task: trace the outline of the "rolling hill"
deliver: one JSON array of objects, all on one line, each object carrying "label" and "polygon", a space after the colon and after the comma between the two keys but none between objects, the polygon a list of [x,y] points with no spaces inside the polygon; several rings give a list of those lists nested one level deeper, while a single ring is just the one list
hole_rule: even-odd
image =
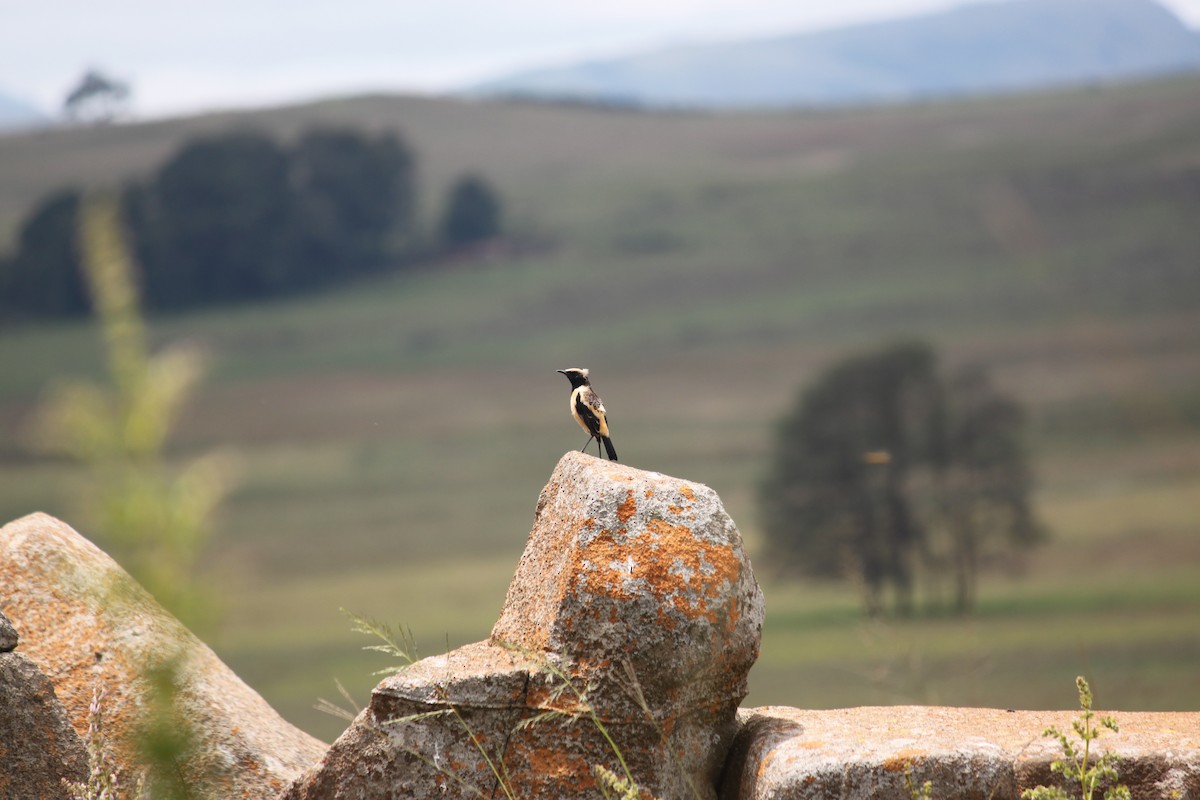
[{"label": "rolling hill", "polygon": [[474,89],[479,94],[586,100],[655,107],[684,107],[717,109],[794,107],[904,101],[922,98],[972,95],[1135,79],[1152,75],[1200,69],[1200,37],[1153,0],[1012,0],[971,4],[940,13],[805,34],[748,41],[670,47],[630,56],[530,71],[490,81]]},{"label": "rolling hill", "polygon": [[[197,580],[220,590],[225,622],[211,641],[222,657],[291,719],[329,738],[341,724],[310,709],[340,679],[361,702],[383,664],[362,651],[339,607],[411,626],[426,656],[486,636],[525,541],[538,492],[562,452],[580,445],[559,367],[588,366],[607,405],[615,443],[626,463],[704,482],[717,490],[757,556],[756,490],[779,416],[818,369],[850,352],[901,336],[929,337],[951,363],[980,362],[1029,408],[1039,513],[1054,536],[1045,548],[985,580],[976,619],[863,620],[852,587],[795,582],[756,560],[767,598],[767,627],[748,702],[825,706],[912,702],[1029,707],[1069,706],[1074,675],[1085,672],[1105,705],[1117,708],[1200,708],[1194,665],[1200,660],[1200,514],[1200,240],[1194,232],[1200,185],[1200,79],[1187,77],[1136,85],[896,107],[751,114],[652,113],[533,103],[363,97],[283,109],[0,138],[0,226],[9,230],[39,195],[68,182],[101,187],[150,169],[188,137],[249,126],[286,138],[319,123],[402,131],[419,154],[426,195],[436,199],[457,173],[479,169],[503,192],[517,249],[489,260],[444,262],[418,275],[394,275],[325,294],[153,319],[155,342],[189,339],[206,345],[213,368],[173,441],[180,457],[219,446],[237,452],[241,475]],[[45,509],[89,529],[75,502],[80,470],[29,448],[29,415],[48,385],[67,377],[99,374],[99,344],[90,324],[0,327],[0,519]],[[681,415],[677,386],[694,386],[694,399]]]}]

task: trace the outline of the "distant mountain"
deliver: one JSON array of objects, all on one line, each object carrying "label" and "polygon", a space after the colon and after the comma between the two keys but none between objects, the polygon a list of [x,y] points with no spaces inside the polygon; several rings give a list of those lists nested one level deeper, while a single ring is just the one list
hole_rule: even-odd
[{"label": "distant mountain", "polygon": [[1118,80],[1200,69],[1200,36],[1153,0],[1013,0],[972,4],[941,13],[778,38],[731,43],[674,47],[634,56],[521,73],[477,86],[472,95],[508,95],[659,106],[721,108],[780,107],[899,101],[918,98],[989,93]]},{"label": "distant mountain", "polygon": [[32,128],[47,124],[50,120],[46,115],[31,105],[5,94],[0,93],[0,131],[7,130]]}]

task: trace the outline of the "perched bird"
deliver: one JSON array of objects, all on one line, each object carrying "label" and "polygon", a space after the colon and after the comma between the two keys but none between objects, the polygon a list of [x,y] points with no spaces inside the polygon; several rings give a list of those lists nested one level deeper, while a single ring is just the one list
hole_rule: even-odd
[{"label": "perched bird", "polygon": [[589,434],[589,438],[581,450],[584,451],[594,438],[598,443],[598,452],[602,444],[610,461],[617,461],[618,457],[610,437],[605,408],[601,399],[591,386],[589,378],[589,371],[585,368],[570,368],[557,371],[565,375],[571,383],[570,408],[571,414],[580,426]]}]

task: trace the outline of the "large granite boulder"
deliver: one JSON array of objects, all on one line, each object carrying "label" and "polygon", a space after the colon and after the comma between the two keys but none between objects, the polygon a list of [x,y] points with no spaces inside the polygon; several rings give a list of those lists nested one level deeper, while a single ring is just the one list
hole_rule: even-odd
[{"label": "large granite boulder", "polygon": [[533,528],[491,639],[416,664],[378,685],[369,704],[319,765],[286,793],[288,799],[498,796],[563,800],[600,797],[601,773],[632,777],[640,789],[659,798],[714,798],[724,759],[736,730],[736,709],[747,690],[747,673],[757,657],[764,611],[762,595],[755,581],[738,532],[713,491],[704,486],[571,452],[562,458],[539,499]]},{"label": "large granite boulder", "polygon": [[170,657],[178,657],[179,707],[194,731],[196,757],[185,762],[185,779],[195,798],[271,798],[322,756],[327,746],[287,723],[178,621],[166,612],[112,559],[64,523],[40,512],[15,521],[0,529],[0,607],[17,625],[22,633],[21,650],[50,679],[76,731],[83,737],[88,730],[88,708],[97,682],[106,692],[104,715],[111,751],[124,776],[135,776],[135,731],[147,707],[146,667]]}]

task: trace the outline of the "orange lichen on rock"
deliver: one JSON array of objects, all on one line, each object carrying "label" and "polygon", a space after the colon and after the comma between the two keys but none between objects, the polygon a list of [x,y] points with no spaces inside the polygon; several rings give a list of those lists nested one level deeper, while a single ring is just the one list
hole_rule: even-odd
[{"label": "orange lichen on rock", "polygon": [[[728,612],[728,607],[718,605],[728,586],[737,584],[742,570],[742,563],[729,547],[697,539],[689,528],[681,525],[672,525],[662,520],[651,520],[648,526],[662,550],[673,555],[672,563],[664,569],[658,568],[654,577],[676,610],[690,618],[701,616],[715,624],[722,612]],[[730,598],[730,604],[734,606],[734,621],[736,621],[736,598]]]},{"label": "orange lichen on rock", "polygon": [[648,593],[689,620],[701,617],[715,624],[724,615],[726,626],[735,625],[739,614],[735,598],[723,604],[720,599],[726,588],[739,580],[742,569],[741,561],[730,548],[697,538],[690,528],[660,519],[649,519],[643,531],[622,533],[604,529],[577,549],[570,558],[569,583],[582,590],[628,600],[640,592]]},{"label": "orange lichen on rock", "polygon": [[508,760],[515,761],[543,780],[554,781],[582,793],[596,790],[596,784],[590,765],[586,759],[577,753],[570,753],[558,748],[547,748],[541,740],[534,740],[529,742],[515,744],[510,751]]},{"label": "orange lichen on rock", "polygon": [[925,755],[924,751],[912,749],[902,749],[893,755],[883,760],[881,763],[882,768],[888,772],[903,772],[920,762],[921,758]]},{"label": "orange lichen on rock", "polygon": [[632,488],[627,491],[626,498],[617,508],[617,516],[623,525],[627,523],[634,515],[637,511],[637,505]]}]

